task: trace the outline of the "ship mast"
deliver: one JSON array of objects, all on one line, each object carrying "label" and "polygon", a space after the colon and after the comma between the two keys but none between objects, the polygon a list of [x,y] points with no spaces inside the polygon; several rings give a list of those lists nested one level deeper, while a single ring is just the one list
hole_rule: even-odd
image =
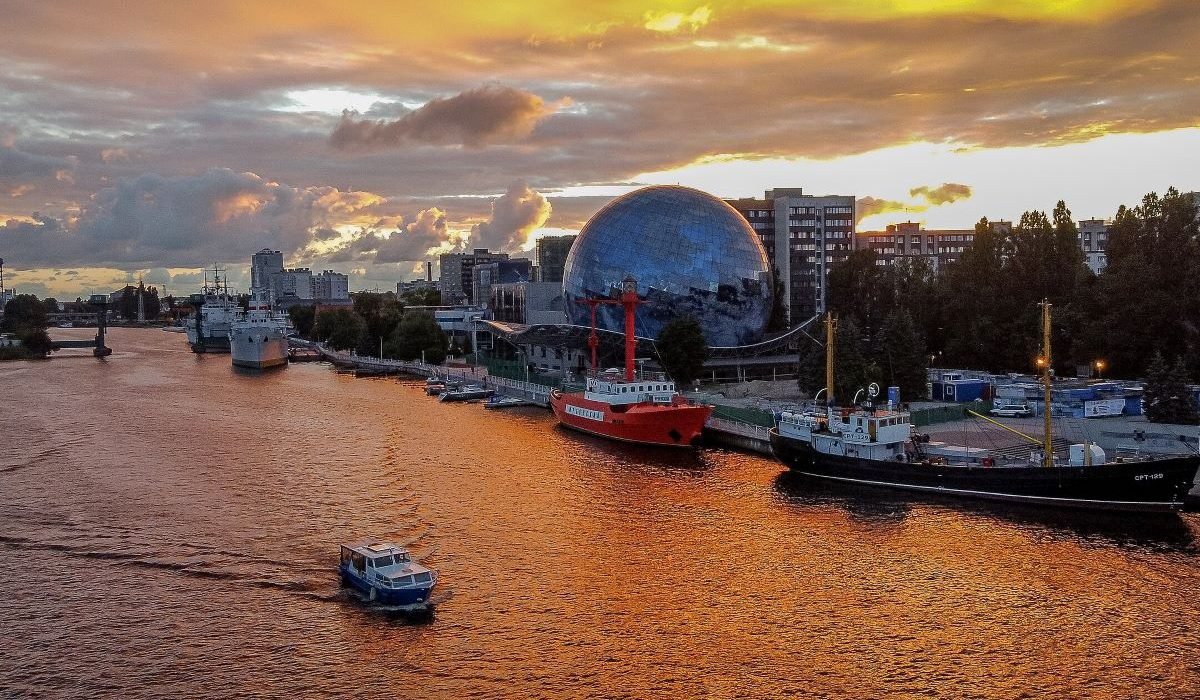
[{"label": "ship mast", "polygon": [[828,311],[826,321],[826,390],[827,418],[832,419],[832,412],[835,405],[834,398],[834,358],[836,319],[832,313]]},{"label": "ship mast", "polygon": [[631,276],[626,276],[623,281],[621,294],[617,299],[607,298],[594,298],[581,300],[590,307],[591,317],[591,329],[588,342],[591,353],[593,377],[597,372],[597,350],[599,342],[596,332],[596,309],[599,304],[621,304],[624,308],[625,352],[625,369],[624,376],[626,381],[633,381],[635,377],[635,359],[636,349],[635,320],[636,306],[643,302],[638,298],[636,280]]},{"label": "ship mast", "polygon": [[1051,347],[1051,304],[1045,298],[1040,305],[1042,309],[1042,339],[1043,353],[1038,362],[1042,365],[1043,375],[1044,405],[1044,448],[1043,463],[1045,467],[1054,467],[1053,458],[1051,412],[1051,374],[1052,370]]}]

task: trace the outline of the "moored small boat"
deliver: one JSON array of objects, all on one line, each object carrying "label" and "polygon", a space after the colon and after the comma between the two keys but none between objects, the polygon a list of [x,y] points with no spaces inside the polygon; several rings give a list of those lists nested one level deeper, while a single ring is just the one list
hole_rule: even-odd
[{"label": "moored small boat", "polygon": [[461,402],[491,398],[495,394],[495,390],[476,385],[472,385],[457,389],[449,390],[442,393],[439,397],[439,401],[450,402]]},{"label": "moored small boat", "polygon": [[368,601],[384,607],[405,611],[423,610],[430,606],[430,597],[437,580],[436,572],[413,561],[407,550],[395,544],[368,540],[359,543],[342,545],[339,568],[342,581]]},{"label": "moored small boat", "polygon": [[495,409],[526,406],[531,405],[530,401],[516,397],[499,395],[493,395],[483,406],[488,409]]}]

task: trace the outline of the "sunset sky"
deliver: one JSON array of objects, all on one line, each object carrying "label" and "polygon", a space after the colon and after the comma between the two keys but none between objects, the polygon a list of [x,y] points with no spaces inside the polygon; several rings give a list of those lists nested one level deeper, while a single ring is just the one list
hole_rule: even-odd
[{"label": "sunset sky", "polygon": [[773,186],[860,198],[860,231],[912,219],[936,228],[969,227],[979,218],[1011,219],[1064,198],[1077,218],[1105,218],[1149,191],[1200,190],[1200,7],[1195,0],[912,0],[644,2],[475,2],[354,4],[339,2],[73,2],[0,0],[5,35],[0,47],[0,242],[7,283],[20,291],[66,298],[116,288],[140,276],[173,292],[194,292],[202,265],[228,264],[234,285],[243,286],[251,252],[280,248],[288,264],[351,273],[351,289],[390,289],[437,253],[469,246],[517,251],[538,235],[576,231],[606,200],[644,184],[679,182],[725,197],[759,196]]}]

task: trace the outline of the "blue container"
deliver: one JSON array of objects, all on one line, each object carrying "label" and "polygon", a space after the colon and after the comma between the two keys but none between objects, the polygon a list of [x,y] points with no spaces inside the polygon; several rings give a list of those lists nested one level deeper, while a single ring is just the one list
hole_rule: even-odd
[{"label": "blue container", "polygon": [[888,402],[893,406],[898,406],[900,402],[900,391],[898,386],[888,386]]}]

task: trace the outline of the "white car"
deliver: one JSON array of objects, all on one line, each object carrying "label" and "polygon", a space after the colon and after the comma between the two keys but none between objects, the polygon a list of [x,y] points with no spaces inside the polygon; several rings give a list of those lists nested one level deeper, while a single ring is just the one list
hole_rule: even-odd
[{"label": "white car", "polygon": [[990,414],[997,417],[1030,417],[1034,414],[1030,407],[1023,405],[1008,405],[1006,406],[997,406],[990,410]]}]

